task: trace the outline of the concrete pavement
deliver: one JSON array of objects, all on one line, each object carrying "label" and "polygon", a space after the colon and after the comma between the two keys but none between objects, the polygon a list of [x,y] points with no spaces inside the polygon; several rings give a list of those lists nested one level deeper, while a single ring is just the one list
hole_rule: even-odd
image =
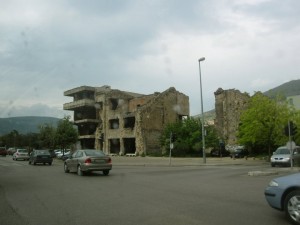
[{"label": "concrete pavement", "polygon": [[113,166],[164,166],[168,167],[185,166],[213,166],[240,165],[255,166],[256,168],[262,166],[257,170],[250,170],[248,173],[249,176],[261,176],[281,174],[299,172],[300,168],[298,167],[288,168],[290,167],[271,167],[269,162],[265,160],[261,159],[250,158],[246,159],[233,159],[229,157],[224,157],[220,158],[216,157],[207,157],[205,164],[202,157],[196,158],[179,158],[159,157],[135,157],[117,156],[112,157]]},{"label": "concrete pavement", "polygon": [[168,157],[152,157],[148,156],[144,157],[138,157],[118,156],[113,156],[112,159],[114,165],[125,165],[148,166],[201,166],[224,165],[240,165],[247,164],[253,165],[268,164],[268,162],[261,160],[254,160],[253,158],[249,159],[232,159],[228,157],[217,158],[207,157],[205,164],[202,157],[196,158],[185,157],[177,158],[172,157],[171,159]]}]

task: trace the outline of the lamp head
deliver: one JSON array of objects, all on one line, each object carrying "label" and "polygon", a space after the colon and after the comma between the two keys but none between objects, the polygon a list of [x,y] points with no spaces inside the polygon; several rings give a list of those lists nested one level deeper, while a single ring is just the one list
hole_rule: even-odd
[{"label": "lamp head", "polygon": [[201,62],[199,61],[204,61],[205,59],[205,57],[201,57],[203,58],[199,58],[198,61]]}]

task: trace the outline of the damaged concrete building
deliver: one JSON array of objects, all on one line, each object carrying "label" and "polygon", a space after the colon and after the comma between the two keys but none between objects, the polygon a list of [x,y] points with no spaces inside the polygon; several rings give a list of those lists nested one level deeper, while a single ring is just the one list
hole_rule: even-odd
[{"label": "damaged concrete building", "polygon": [[215,125],[219,136],[221,140],[225,145],[229,145],[233,146],[238,144],[237,141],[237,133],[239,125],[240,120],[240,116],[243,110],[247,108],[250,97],[248,93],[242,93],[238,90],[233,89],[225,90],[220,88],[214,93],[215,97],[215,110],[216,114]]},{"label": "damaged concrete building", "polygon": [[117,90],[113,89],[109,86],[96,87],[86,86],[81,86],[64,92],[65,96],[73,97],[73,101],[69,103],[65,103],[63,107],[66,110],[74,111],[74,122],[78,129],[81,148],[103,149],[107,154],[127,155],[126,154],[142,155],[153,154],[161,154],[162,152],[160,145],[160,137],[165,126],[170,123],[180,120],[184,117],[189,115],[189,97],[179,92],[173,86],[162,93],[156,92],[153,94],[147,95]]}]

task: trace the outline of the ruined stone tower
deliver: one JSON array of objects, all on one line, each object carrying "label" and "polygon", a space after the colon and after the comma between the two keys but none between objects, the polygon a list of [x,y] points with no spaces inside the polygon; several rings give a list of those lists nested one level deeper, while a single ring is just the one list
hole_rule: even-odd
[{"label": "ruined stone tower", "polygon": [[245,93],[242,93],[238,90],[233,89],[225,90],[220,88],[214,93],[215,97],[215,103],[216,119],[215,123],[218,134],[221,140],[219,141],[223,141],[225,145],[237,145],[237,133],[241,114],[242,110],[246,109],[250,98],[249,94]]}]

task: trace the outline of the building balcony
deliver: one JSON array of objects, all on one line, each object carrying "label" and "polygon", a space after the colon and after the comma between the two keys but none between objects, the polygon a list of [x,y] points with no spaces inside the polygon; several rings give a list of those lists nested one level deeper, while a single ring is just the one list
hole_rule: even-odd
[{"label": "building balcony", "polygon": [[65,96],[73,96],[77,94],[78,93],[86,92],[90,92],[94,93],[95,92],[95,88],[94,87],[86,86],[79,86],[81,87],[77,87],[73,89],[66,91],[64,93]]},{"label": "building balcony", "polygon": [[80,119],[82,120],[77,120],[73,122],[78,125],[80,124],[84,124],[88,123],[97,124],[101,121],[97,119]]},{"label": "building balcony", "polygon": [[79,136],[79,139],[95,139],[96,136],[94,134],[92,135],[83,135]]},{"label": "building balcony", "polygon": [[63,105],[63,109],[66,110],[73,110],[82,108],[91,107],[95,107],[95,101],[90,99],[81,99],[83,100],[73,101],[75,102],[66,103]]}]

